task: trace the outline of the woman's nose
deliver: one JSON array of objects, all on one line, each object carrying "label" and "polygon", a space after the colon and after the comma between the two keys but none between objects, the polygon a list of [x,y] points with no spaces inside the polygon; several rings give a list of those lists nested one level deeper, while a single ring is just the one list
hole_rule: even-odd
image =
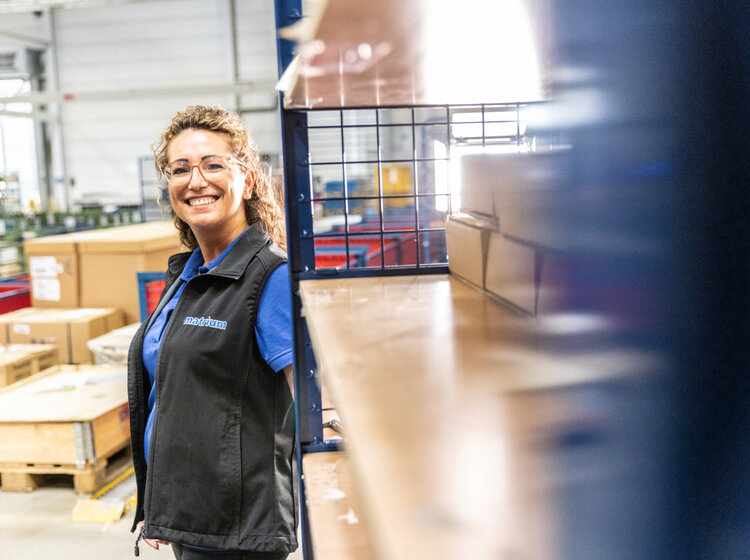
[{"label": "woman's nose", "polygon": [[201,188],[207,185],[207,184],[197,165],[191,168],[191,174],[189,184],[189,188],[194,189]]}]

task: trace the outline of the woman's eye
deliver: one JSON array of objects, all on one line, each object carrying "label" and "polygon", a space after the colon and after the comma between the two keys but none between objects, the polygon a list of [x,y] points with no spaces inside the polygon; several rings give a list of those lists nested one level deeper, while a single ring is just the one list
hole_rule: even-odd
[{"label": "woman's eye", "polygon": [[171,169],[171,175],[176,176],[178,176],[184,174],[188,172],[188,169],[185,167],[176,167]]},{"label": "woman's eye", "polygon": [[205,168],[208,171],[216,171],[224,169],[224,166],[220,163],[211,162],[206,165]]}]

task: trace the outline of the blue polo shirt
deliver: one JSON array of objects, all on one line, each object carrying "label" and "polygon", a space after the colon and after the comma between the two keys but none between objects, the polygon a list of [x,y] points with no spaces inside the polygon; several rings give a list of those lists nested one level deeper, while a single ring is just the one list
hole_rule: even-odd
[{"label": "blue polo shirt", "polygon": [[[276,372],[293,363],[292,305],[288,277],[288,268],[286,263],[277,268],[271,275],[261,295],[255,334],[261,354],[271,368]],[[203,256],[199,247],[195,249],[186,264],[181,275],[182,283],[172,298],[164,307],[144,337],[143,350],[143,361],[151,382],[151,389],[148,400],[149,413],[144,438],[145,459],[148,463],[151,435],[155,413],[154,408],[156,395],[155,384],[155,372],[161,340],[170,316],[176,305],[187,281],[200,274],[204,274],[219,265],[242,236],[244,231],[217,257],[203,267]]]}]

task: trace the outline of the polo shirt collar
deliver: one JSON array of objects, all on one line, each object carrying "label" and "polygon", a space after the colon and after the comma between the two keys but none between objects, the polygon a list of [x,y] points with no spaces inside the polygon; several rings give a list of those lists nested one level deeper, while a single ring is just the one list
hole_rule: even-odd
[{"label": "polo shirt collar", "polygon": [[202,264],[204,260],[200,247],[196,248],[191,255],[185,265],[181,275],[181,279],[186,282],[200,274],[204,274],[215,268],[224,260],[231,250],[248,231],[253,226],[250,226],[245,230],[236,238],[214,259],[204,266]]}]

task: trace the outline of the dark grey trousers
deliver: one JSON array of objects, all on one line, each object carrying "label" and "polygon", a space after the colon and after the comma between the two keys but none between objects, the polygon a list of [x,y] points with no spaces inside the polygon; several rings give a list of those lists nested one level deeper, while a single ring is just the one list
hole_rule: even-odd
[{"label": "dark grey trousers", "polygon": [[282,553],[256,552],[258,553],[246,552],[218,551],[206,551],[184,546],[172,542],[171,546],[177,560],[286,560],[288,554]]}]

